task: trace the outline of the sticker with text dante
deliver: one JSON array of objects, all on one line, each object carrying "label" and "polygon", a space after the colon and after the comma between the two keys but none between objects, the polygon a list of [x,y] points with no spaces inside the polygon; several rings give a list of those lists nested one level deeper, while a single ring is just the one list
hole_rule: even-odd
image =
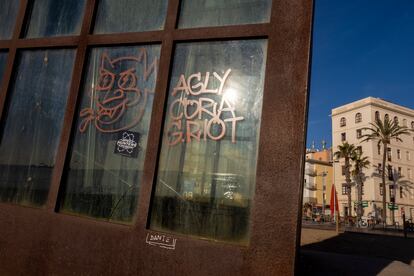
[{"label": "sticker with text dante", "polygon": [[175,250],[176,242],[177,244],[177,239],[167,235],[156,233],[147,233],[146,239],[146,243],[152,246],[155,246],[166,249]]},{"label": "sticker with text dante", "polygon": [[140,134],[137,132],[125,131],[121,131],[118,135],[115,146],[115,150],[114,153],[129,157],[135,158],[138,156],[139,148]]}]

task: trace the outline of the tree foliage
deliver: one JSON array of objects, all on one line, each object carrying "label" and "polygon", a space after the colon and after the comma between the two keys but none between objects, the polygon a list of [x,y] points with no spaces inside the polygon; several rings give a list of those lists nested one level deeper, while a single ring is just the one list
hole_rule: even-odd
[{"label": "tree foliage", "polygon": [[345,161],[345,171],[346,187],[346,191],[348,198],[348,216],[352,216],[352,208],[351,187],[351,162],[350,164],[351,159],[354,154],[356,147],[352,144],[347,143],[349,142],[343,142],[342,145],[338,145],[338,149],[339,150],[334,153],[334,158],[339,159],[343,158]]},{"label": "tree foliage", "polygon": [[356,183],[357,189],[357,213],[358,221],[360,220],[362,215],[363,215],[362,198],[362,190],[363,184],[366,178],[364,172],[363,174],[363,169],[369,167],[370,163],[367,156],[363,156],[363,155],[362,151],[356,150],[355,150],[353,155],[352,155],[351,159],[353,163],[353,169],[351,173]]}]

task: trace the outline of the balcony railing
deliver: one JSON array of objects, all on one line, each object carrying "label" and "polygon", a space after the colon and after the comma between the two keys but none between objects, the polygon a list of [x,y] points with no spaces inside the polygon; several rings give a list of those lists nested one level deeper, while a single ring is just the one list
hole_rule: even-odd
[{"label": "balcony railing", "polygon": [[317,175],[317,174],[316,170],[308,168],[308,169],[305,170],[305,174],[312,177],[316,177]]},{"label": "balcony railing", "polygon": [[315,184],[311,183],[307,183],[305,186],[306,189],[313,191],[317,190],[317,188]]}]

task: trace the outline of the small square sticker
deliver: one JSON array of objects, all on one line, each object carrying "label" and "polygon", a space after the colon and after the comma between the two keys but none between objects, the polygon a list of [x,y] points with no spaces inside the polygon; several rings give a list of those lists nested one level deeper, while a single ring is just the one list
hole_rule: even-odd
[{"label": "small square sticker", "polygon": [[127,131],[123,131],[118,134],[118,137],[115,145],[115,149],[114,153],[133,158],[137,158],[140,146],[139,145],[141,135],[137,132]]}]

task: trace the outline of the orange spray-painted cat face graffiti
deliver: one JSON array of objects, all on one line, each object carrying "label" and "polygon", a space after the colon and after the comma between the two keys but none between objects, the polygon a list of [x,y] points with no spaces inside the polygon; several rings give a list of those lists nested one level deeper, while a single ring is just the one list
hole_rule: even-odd
[{"label": "orange spray-painted cat face graffiti", "polygon": [[90,106],[83,108],[80,112],[81,121],[79,128],[79,132],[85,132],[91,124],[99,131],[105,133],[113,133],[129,129],[137,125],[143,117],[148,100],[149,95],[155,92],[147,87],[151,86],[147,84],[151,79],[154,83],[157,72],[158,62],[158,58],[155,58],[150,65],[148,59],[148,54],[145,48],[141,48],[139,52],[138,56],[130,56],[111,59],[105,51],[102,55],[96,85],[92,85],[90,97]]}]

